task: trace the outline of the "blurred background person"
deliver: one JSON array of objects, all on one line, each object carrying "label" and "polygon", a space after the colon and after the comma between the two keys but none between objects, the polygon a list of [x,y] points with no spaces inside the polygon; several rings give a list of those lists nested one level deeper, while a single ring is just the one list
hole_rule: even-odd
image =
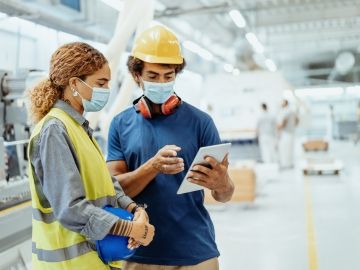
[{"label": "blurred background person", "polygon": [[277,126],[280,133],[278,146],[280,169],[294,168],[294,163],[295,131],[298,121],[296,114],[289,106],[288,100],[283,100],[281,110],[279,116],[278,126]]},{"label": "blurred background person", "polygon": [[259,144],[261,154],[261,158],[264,163],[273,163],[277,161],[276,141],[277,131],[276,120],[274,116],[270,112],[269,114],[268,108],[266,102],[261,104],[262,113],[258,120],[257,127],[257,136]]}]

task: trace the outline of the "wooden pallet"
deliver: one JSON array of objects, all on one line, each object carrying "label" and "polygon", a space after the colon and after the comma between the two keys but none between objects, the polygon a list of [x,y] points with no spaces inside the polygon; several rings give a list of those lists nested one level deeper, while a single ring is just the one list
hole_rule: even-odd
[{"label": "wooden pallet", "polygon": [[331,174],[338,175],[340,174],[340,170],[339,169],[331,170],[325,170],[317,169],[319,170],[309,169],[311,170],[307,169],[303,169],[303,174],[306,175],[314,174],[319,175]]},{"label": "wooden pallet", "polygon": [[343,166],[342,162],[340,160],[332,159],[308,159],[306,163],[304,165],[302,170],[304,175],[314,174],[321,175],[330,174],[339,175],[341,170],[342,170]]}]

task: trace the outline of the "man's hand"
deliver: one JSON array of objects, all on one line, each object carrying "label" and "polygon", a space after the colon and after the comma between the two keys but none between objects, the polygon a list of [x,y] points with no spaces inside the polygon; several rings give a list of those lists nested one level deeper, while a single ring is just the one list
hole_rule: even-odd
[{"label": "man's hand", "polygon": [[232,183],[228,175],[227,171],[229,162],[228,161],[228,155],[226,155],[221,163],[215,159],[209,156],[205,158],[206,162],[212,167],[210,168],[203,165],[198,164],[193,166],[192,170],[189,174],[188,180],[193,183],[200,185],[218,193],[225,193],[232,187]]},{"label": "man's hand", "polygon": [[175,145],[166,145],[158,151],[156,155],[152,158],[152,167],[160,173],[169,174],[176,174],[184,170],[184,160],[181,158],[177,157],[177,152],[181,150],[181,148]]}]

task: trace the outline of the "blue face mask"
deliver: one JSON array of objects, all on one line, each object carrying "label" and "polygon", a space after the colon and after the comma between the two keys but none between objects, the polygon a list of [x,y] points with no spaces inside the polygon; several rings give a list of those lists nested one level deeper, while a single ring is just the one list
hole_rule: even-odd
[{"label": "blue face mask", "polygon": [[170,97],[170,96],[174,94],[174,88],[175,80],[171,81],[167,83],[159,83],[146,81],[142,79],[142,80],[144,87],[144,95],[151,101],[156,104],[162,104],[166,102]]},{"label": "blue face mask", "polygon": [[110,94],[110,90],[102,88],[96,87],[91,87],[86,83],[80,79],[82,83],[83,83],[87,86],[92,89],[92,96],[90,101],[83,98],[82,98],[80,94],[79,94],[82,99],[82,102],[84,109],[85,112],[95,112],[99,111],[104,108],[108,101]]}]

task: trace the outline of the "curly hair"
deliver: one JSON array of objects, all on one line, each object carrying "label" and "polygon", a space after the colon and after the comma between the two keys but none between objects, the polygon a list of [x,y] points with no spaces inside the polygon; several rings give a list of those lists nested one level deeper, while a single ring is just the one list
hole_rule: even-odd
[{"label": "curly hair", "polygon": [[[136,75],[141,74],[144,66],[144,62],[141,60],[135,57],[130,55],[128,58],[127,65],[129,71],[134,79],[136,79]],[[168,67],[174,67],[175,69],[175,73],[177,74],[179,73],[185,68],[186,64],[185,59],[184,59],[182,64],[159,64]],[[139,84],[140,83],[135,80],[137,82],[138,86]]]},{"label": "curly hair", "polygon": [[52,55],[50,65],[49,78],[41,82],[29,91],[30,107],[30,113],[35,123],[39,122],[50,110],[58,99],[62,99],[64,90],[69,83],[69,79],[73,77],[78,77],[84,80],[88,76],[101,69],[107,61],[103,54],[88,44],[80,42],[73,42],[59,47]]}]

